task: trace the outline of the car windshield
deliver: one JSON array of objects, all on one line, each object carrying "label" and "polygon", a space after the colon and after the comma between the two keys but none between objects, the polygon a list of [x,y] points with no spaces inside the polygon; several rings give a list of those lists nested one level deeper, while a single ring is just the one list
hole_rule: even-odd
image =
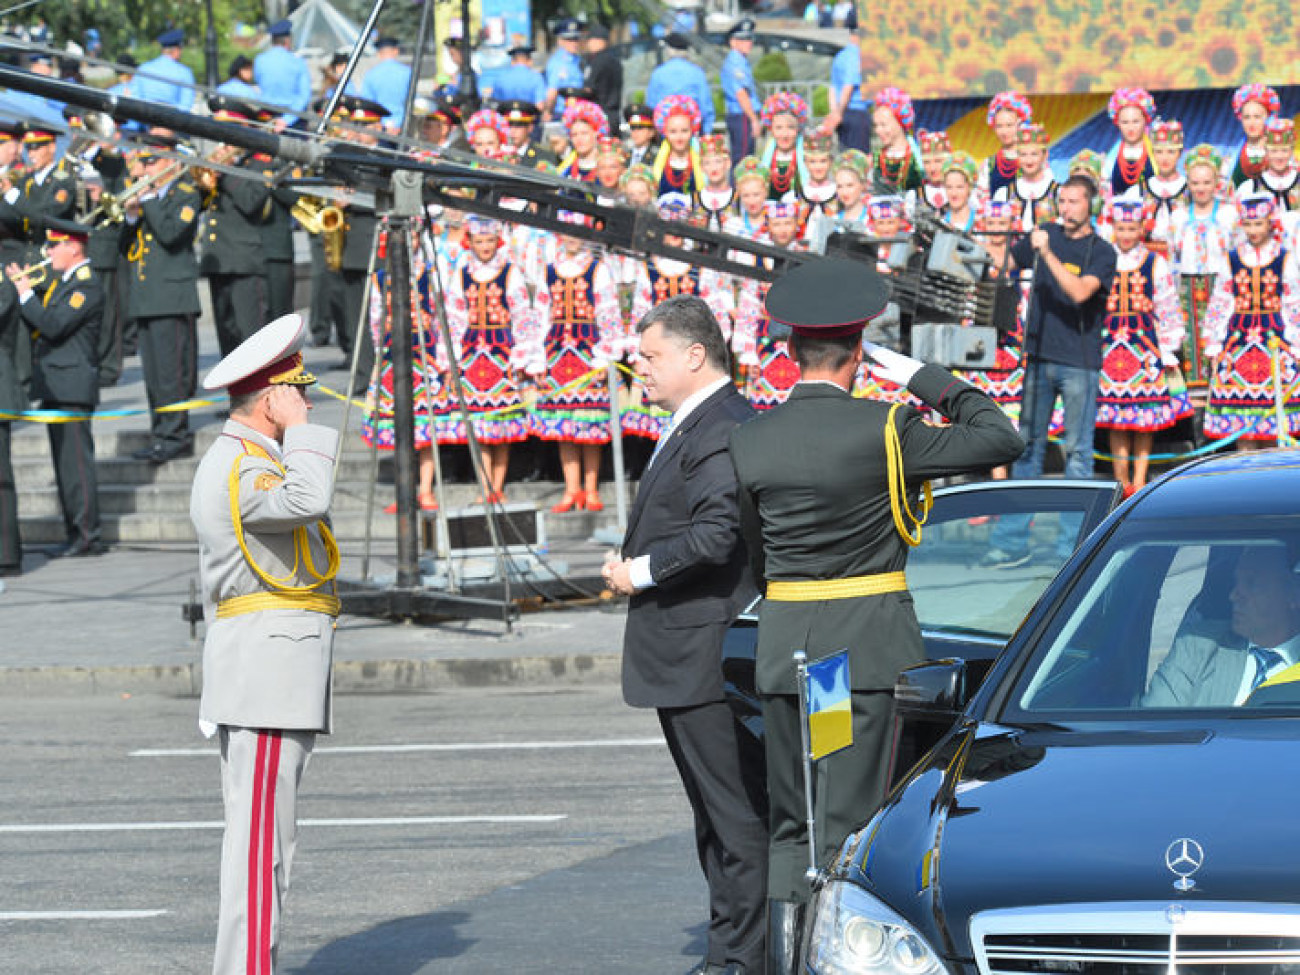
[{"label": "car windshield", "polygon": [[1256,517],[1209,522],[1140,522],[1125,524],[1088,565],[1033,640],[1033,648],[1004,701],[1002,719],[1012,723],[1058,722],[1076,719],[1110,720],[1121,714],[1152,718],[1186,716],[1187,710],[1215,710],[1244,715],[1300,710],[1300,518],[1266,519]]}]

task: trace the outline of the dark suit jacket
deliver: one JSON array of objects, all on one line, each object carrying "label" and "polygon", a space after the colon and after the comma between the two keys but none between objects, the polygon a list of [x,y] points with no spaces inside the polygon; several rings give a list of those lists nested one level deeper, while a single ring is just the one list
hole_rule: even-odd
[{"label": "dark suit jacket", "polygon": [[[734,432],[730,449],[740,483],[745,532],[756,578],[786,581],[830,580],[905,569],[908,549],[895,528],[888,491],[885,428],[891,404],[854,397],[834,385],[796,384],[788,401]],[[897,672],[925,657],[910,593],[896,593],[814,602],[765,602],[761,610],[757,666],[758,690],[770,694],[796,694],[793,649],[804,648],[810,661],[849,648],[852,688],[863,691],[892,689]],[[950,427],[931,426],[914,407],[901,406],[897,419],[912,510],[916,512],[918,487],[925,479],[987,469],[1016,459],[1024,443],[998,406],[983,393],[936,366],[924,366],[911,381],[909,389],[951,421]]]},{"label": "dark suit jacket", "polygon": [[104,300],[102,287],[88,265],[82,265],[67,281],[59,280],[49,292],[43,287],[21,306],[21,315],[34,334],[32,396],[42,402],[94,406],[98,401],[98,338]]},{"label": "dark suit jacket", "polygon": [[631,597],[624,639],[623,686],[625,702],[636,707],[683,707],[724,700],[720,649],[728,625],[755,593],[739,531],[737,484],[727,448],[732,429],[754,415],[751,405],[729,383],[698,406],[673,433],[643,477],[629,519],[622,554],[632,558],[648,555],[656,586]]}]

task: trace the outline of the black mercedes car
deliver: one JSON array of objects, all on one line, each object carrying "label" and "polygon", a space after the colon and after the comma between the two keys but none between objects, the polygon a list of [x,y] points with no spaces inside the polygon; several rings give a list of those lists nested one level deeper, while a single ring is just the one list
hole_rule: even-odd
[{"label": "black mercedes car", "polygon": [[[895,693],[902,722],[943,722],[941,738],[819,874],[803,934],[803,970],[820,975],[863,973],[1068,973],[1074,975],[1259,975],[1300,971],[1300,451],[1267,451],[1210,458],[1176,470],[1117,508],[1078,548],[1032,606],[986,674],[984,660],[936,659],[900,674]],[[984,602],[990,611],[1032,588],[1030,566],[954,577],[952,620],[972,639],[981,637]],[[967,586],[980,595],[968,606]]]}]

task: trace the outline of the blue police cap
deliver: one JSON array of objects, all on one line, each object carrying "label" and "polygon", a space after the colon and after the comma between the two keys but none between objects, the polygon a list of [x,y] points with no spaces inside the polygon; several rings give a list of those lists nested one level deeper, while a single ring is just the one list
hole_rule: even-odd
[{"label": "blue police cap", "polygon": [[293,24],[288,18],[278,21],[269,28],[269,36],[272,38],[278,38],[291,36]]},{"label": "blue police cap", "polygon": [[171,47],[180,47],[184,45],[185,39],[185,35],[182,29],[176,28],[165,31],[158,35],[156,39],[158,44],[162,47],[166,48]]},{"label": "blue police cap", "polygon": [[558,38],[566,40],[580,40],[583,35],[583,25],[577,18],[566,18],[560,22],[557,28],[556,34]]},{"label": "blue police cap", "polygon": [[754,20],[749,18],[743,18],[732,26],[727,33],[727,39],[753,40],[755,36],[756,25]]}]

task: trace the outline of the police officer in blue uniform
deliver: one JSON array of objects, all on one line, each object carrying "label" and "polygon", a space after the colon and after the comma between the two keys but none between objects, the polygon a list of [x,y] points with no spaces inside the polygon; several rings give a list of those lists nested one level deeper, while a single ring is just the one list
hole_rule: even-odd
[{"label": "police officer in blue uniform", "polygon": [[510,63],[483,79],[484,96],[491,99],[499,106],[509,102],[527,102],[540,111],[546,100],[547,85],[542,73],[533,68],[531,58],[536,48],[527,44],[519,44],[509,50]]},{"label": "police officer in blue uniform", "polygon": [[721,86],[724,97],[731,160],[733,167],[744,157],[752,154],[761,126],[759,111],[761,105],[751,66],[748,59],[753,47],[755,23],[751,18],[744,18],[731,27],[726,36],[730,48],[721,68]]},{"label": "police officer in blue uniform", "polygon": [[286,126],[294,124],[298,114],[306,110],[311,100],[312,92],[310,71],[305,61],[290,50],[292,43],[292,23],[284,18],[270,27],[271,46],[255,58],[253,64],[254,79],[262,93],[261,98],[271,104],[292,109],[280,117]]},{"label": "police officer in blue uniform", "polygon": [[388,127],[393,131],[400,131],[403,124],[407,91],[410,83],[411,67],[399,60],[400,42],[394,37],[381,37],[376,44],[379,61],[367,71],[361,85],[361,97],[380,104],[387,110]]},{"label": "police officer in blue uniform", "polygon": [[869,153],[872,131],[871,102],[862,96],[861,52],[853,30],[854,41],[843,48],[832,60],[830,79],[832,98],[831,110],[823,125],[826,130],[837,129],[841,145],[844,149],[856,149]]},{"label": "police officer in blue uniform", "polygon": [[676,94],[685,95],[695,100],[701,111],[703,122],[701,132],[707,133],[712,131],[716,118],[711,88],[704,70],[686,58],[690,42],[684,34],[674,33],[665,38],[668,58],[652,72],[645,91],[645,104],[656,107],[665,97]]},{"label": "police officer in blue uniform", "polygon": [[136,96],[141,99],[166,104],[185,111],[192,110],[195,100],[195,79],[191,69],[179,61],[185,40],[184,32],[179,29],[171,29],[157,36],[157,41],[162,49],[160,55],[141,66],[135,78]]},{"label": "police officer in blue uniform", "polygon": [[580,46],[584,33],[582,23],[575,18],[568,18],[561,22],[556,33],[558,48],[549,57],[545,73],[547,90],[543,113],[543,122],[562,116],[564,100],[559,93],[562,88],[581,88],[584,84],[584,72],[580,54]]}]

